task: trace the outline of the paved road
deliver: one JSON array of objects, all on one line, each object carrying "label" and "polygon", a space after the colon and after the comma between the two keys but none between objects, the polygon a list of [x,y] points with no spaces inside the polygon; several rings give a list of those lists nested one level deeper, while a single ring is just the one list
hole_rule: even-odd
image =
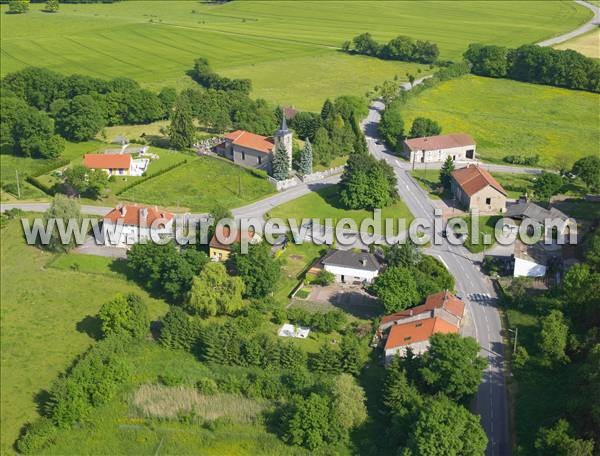
[{"label": "paved road", "polygon": [[585,24],[578,28],[572,31],[556,37],[537,43],[540,46],[551,46],[558,44],[586,33],[592,30],[600,25],[600,8],[592,4],[582,0],[576,0],[575,3],[591,10],[594,14],[593,18]]},{"label": "paved road", "polygon": [[[501,320],[496,305],[496,294],[490,281],[480,270],[479,264],[474,261],[472,255],[462,246],[452,246],[444,239],[444,244],[427,249],[427,253],[437,256],[455,277],[457,290],[466,301],[475,336],[481,347],[481,355],[488,359],[489,363],[477,395],[475,407],[480,416],[490,442],[486,454],[491,455],[504,455],[509,454],[507,399],[503,369],[503,348]],[[377,144],[377,126],[383,106],[382,102],[374,102],[367,118],[363,124],[370,152],[379,159],[385,160],[394,168],[398,181],[398,192],[415,217],[421,217],[433,223],[434,206],[426,194],[410,175],[407,164],[388,152],[382,144]]]}]

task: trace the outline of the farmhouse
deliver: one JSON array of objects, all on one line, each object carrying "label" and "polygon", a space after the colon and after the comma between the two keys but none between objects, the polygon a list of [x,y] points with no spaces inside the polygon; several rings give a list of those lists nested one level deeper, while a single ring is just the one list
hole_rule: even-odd
[{"label": "farmhouse", "polygon": [[488,171],[477,165],[470,165],[466,167],[458,169],[452,172],[452,179],[451,183],[452,193],[454,197],[460,205],[471,211],[475,209],[482,213],[489,213],[504,212],[506,208],[507,191],[494,179]]},{"label": "farmhouse", "polygon": [[133,205],[119,205],[103,217],[102,224],[102,238],[105,245],[124,247],[134,244],[143,240],[147,241],[157,236],[159,237],[170,236],[173,231],[173,226],[174,214],[172,213],[160,210],[156,207],[144,206],[135,204]]},{"label": "farmhouse", "polygon": [[224,141],[213,148],[215,152],[231,160],[236,164],[264,170],[270,171],[274,151],[279,144],[288,152],[289,166],[291,170],[292,158],[292,133],[287,127],[285,116],[282,119],[280,127],[275,133],[273,137],[266,137],[242,130],[238,130],[224,135]]},{"label": "farmhouse", "polygon": [[334,274],[337,282],[346,283],[371,283],[378,274],[381,266],[374,254],[362,251],[358,252],[350,250],[330,250],[312,267],[309,273],[316,273],[320,270],[323,269]]},{"label": "farmhouse", "polygon": [[90,169],[102,169],[110,176],[116,175],[123,176],[128,176],[132,175],[133,167],[133,161],[131,155],[127,154],[86,154],[84,157],[84,166]]},{"label": "farmhouse", "polygon": [[505,216],[512,219],[521,221],[527,219],[533,223],[541,227],[546,227],[546,234],[549,235],[548,231],[551,229],[546,223],[556,223],[557,232],[563,235],[567,234],[571,230],[576,230],[577,226],[576,221],[568,216],[558,209],[553,207],[546,209],[532,202],[524,201],[520,201],[516,203],[508,205],[506,211]]},{"label": "farmhouse", "polygon": [[385,341],[384,349],[386,362],[390,361],[393,356],[397,355],[404,356],[409,348],[417,355],[425,352],[429,346],[429,338],[436,333],[458,333],[463,320],[465,307],[464,303],[447,290],[428,296],[424,304],[416,307],[383,317],[376,336],[380,340]]},{"label": "farmhouse", "polygon": [[[242,234],[240,230],[236,230],[234,239],[229,239],[232,235],[230,227],[222,225],[217,225],[214,233],[209,243],[209,256],[212,261],[227,261],[233,249],[234,244],[239,244],[242,239]],[[249,231],[244,235],[244,239],[248,240],[249,243],[254,244],[260,242],[261,240],[260,236],[256,233]]]},{"label": "farmhouse", "polygon": [[412,162],[428,163],[433,162],[443,162],[450,156],[454,160],[472,160],[475,158],[476,144],[469,134],[460,133],[454,134],[424,137],[405,140],[403,144],[404,152],[404,156]]}]

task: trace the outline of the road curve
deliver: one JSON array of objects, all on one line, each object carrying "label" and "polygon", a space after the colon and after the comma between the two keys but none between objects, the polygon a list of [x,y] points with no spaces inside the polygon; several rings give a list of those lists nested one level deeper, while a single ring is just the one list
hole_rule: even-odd
[{"label": "road curve", "polygon": [[591,10],[594,14],[593,18],[583,25],[572,31],[550,39],[537,43],[540,46],[546,47],[555,45],[571,39],[586,33],[592,30],[600,25],[600,8],[583,0],[577,0],[574,2],[586,8]]}]

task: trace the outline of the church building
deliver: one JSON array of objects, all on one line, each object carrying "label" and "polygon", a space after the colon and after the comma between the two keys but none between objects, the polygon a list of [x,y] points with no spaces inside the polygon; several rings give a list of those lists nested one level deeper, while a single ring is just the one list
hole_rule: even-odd
[{"label": "church building", "polygon": [[224,135],[224,141],[214,148],[215,152],[231,160],[236,164],[264,170],[271,173],[271,167],[273,156],[277,147],[281,146],[287,151],[290,170],[292,165],[292,132],[288,129],[285,117],[283,117],[279,128],[272,137],[266,137],[242,130],[237,130]]}]

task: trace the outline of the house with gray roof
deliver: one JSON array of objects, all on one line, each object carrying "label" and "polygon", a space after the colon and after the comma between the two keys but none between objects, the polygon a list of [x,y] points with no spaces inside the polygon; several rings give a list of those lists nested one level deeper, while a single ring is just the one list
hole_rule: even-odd
[{"label": "house with gray roof", "polygon": [[548,209],[529,201],[520,200],[517,203],[508,205],[505,213],[505,217],[521,221],[528,219],[542,227],[546,226],[546,229],[550,228],[549,223],[555,223],[559,233],[564,235],[569,230],[577,228],[576,221],[565,214],[556,208],[552,207]]},{"label": "house with gray roof", "polygon": [[378,275],[381,268],[381,265],[375,255],[365,251],[345,250],[331,250],[320,259],[320,264],[323,269],[334,274],[337,282],[346,283],[371,283]]}]

